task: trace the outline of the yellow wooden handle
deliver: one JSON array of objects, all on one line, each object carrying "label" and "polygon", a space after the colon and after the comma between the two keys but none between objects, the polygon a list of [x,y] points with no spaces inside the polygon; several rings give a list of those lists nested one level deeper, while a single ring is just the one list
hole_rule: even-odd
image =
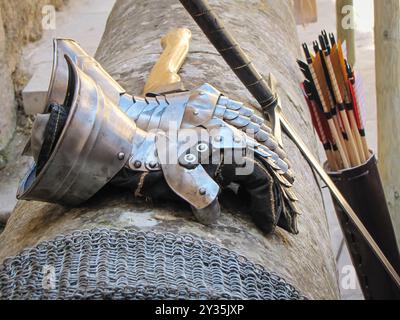
[{"label": "yellow wooden handle", "polygon": [[192,34],[190,30],[184,28],[180,28],[172,31],[162,38],[161,43],[163,50],[162,54],[152,70],[145,86],[144,94],[151,93],[160,93],[167,90],[173,90],[174,87],[178,89],[181,83],[181,79],[178,73],[182,66],[186,58],[189,51],[190,43],[192,36]]}]

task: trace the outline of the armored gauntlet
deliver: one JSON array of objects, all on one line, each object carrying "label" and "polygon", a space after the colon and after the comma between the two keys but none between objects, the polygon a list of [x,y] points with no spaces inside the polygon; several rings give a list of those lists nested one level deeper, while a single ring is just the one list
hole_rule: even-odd
[{"label": "armored gauntlet", "polygon": [[[84,55],[72,55],[73,61],[67,53],[67,86],[60,79],[64,77],[62,72],[53,72],[52,85],[49,91],[49,103],[45,113],[48,119],[44,129],[37,129],[32,136],[32,150],[38,150],[35,156],[36,164],[22,183],[19,192],[18,198],[54,202],[69,205],[80,204],[91,197],[104,186],[109,183],[131,189],[135,196],[156,199],[182,199],[190,204],[197,219],[208,225],[216,221],[220,212],[218,198],[220,192],[235,185],[239,186],[238,192],[248,198],[253,219],[264,232],[269,233],[278,225],[293,233],[297,234],[295,196],[291,190],[293,179],[284,153],[279,147],[262,121],[240,103],[230,100],[208,85],[191,92],[174,93],[143,98],[128,96],[91,57]],[[43,134],[38,144],[37,133]],[[55,65],[60,65],[60,58]]]},{"label": "armored gauntlet", "polygon": [[[143,98],[129,95],[102,67],[96,60],[85,52],[75,41],[68,39],[54,39],[54,62],[47,105],[54,104],[62,104],[67,90],[68,76],[68,68],[64,56],[70,57],[83,72],[92,78],[110,100],[116,104],[132,119],[136,122],[138,127],[144,130],[159,128],[166,130],[171,123],[175,126],[184,128],[200,126],[214,118],[220,118],[232,126],[251,135],[256,140],[278,155],[290,169],[290,164],[286,154],[280,147],[272,134],[271,129],[265,124],[264,119],[256,115],[252,109],[245,107],[243,103],[229,99],[211,85],[206,84],[190,92],[175,93],[169,94],[165,92],[161,95]],[[285,172],[289,169],[285,167],[281,169]]]}]

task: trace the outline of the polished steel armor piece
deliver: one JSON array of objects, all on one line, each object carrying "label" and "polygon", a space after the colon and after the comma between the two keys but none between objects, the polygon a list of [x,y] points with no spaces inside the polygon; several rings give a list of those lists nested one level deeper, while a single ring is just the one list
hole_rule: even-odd
[{"label": "polished steel armor piece", "polygon": [[48,94],[46,107],[52,103],[62,104],[66,94],[69,75],[68,65],[64,56],[67,56],[86,74],[96,81],[97,84],[101,86],[104,93],[112,102],[118,104],[120,100],[120,96],[124,94],[125,90],[108,74],[96,60],[89,55],[87,53],[78,43],[71,39],[55,39],[53,43],[53,65],[52,72]]},{"label": "polished steel armor piece", "polygon": [[[87,54],[78,43],[70,39],[54,39],[54,58],[52,74],[47,106],[52,103],[62,104],[66,93],[66,84],[68,80],[68,69],[64,58],[65,54],[70,57],[82,71],[88,75],[102,88],[105,95],[116,104],[134,120],[139,128],[146,130],[161,128],[165,131],[171,123],[178,123],[183,128],[199,126],[214,118],[219,118],[231,125],[251,135],[259,142],[275,153],[290,167],[286,153],[280,148],[269,127],[265,124],[264,119],[256,115],[253,110],[244,106],[243,103],[232,100],[210,85],[206,84],[192,91],[161,95],[154,97],[139,97],[129,95],[101,66],[94,58]],[[288,171],[284,167],[282,171]]]},{"label": "polished steel armor piece", "polygon": [[[69,205],[76,205],[90,198],[103,187],[124,167],[132,148],[132,143],[136,129],[136,125],[100,91],[92,79],[76,67],[70,59],[69,69],[70,81],[67,89],[70,93],[67,103],[70,110],[66,125],[50,158],[41,172],[36,176],[36,167],[32,168],[21,184],[18,193],[18,198],[26,200],[38,200],[59,203]],[[118,123],[114,119],[119,119]]]}]

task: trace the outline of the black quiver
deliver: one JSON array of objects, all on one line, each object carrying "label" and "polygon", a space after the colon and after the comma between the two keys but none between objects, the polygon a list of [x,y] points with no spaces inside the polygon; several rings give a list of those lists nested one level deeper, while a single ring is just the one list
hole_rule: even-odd
[{"label": "black quiver", "polygon": [[[394,267],[399,274],[400,270],[400,258],[396,238],[378,169],[376,156],[372,155],[368,162],[361,166],[339,172],[329,174],[333,181],[354,210],[358,216]],[[372,251],[363,237],[341,208],[339,204],[334,201],[336,210],[350,253],[353,263],[356,269],[362,290],[366,299],[371,300],[387,300],[400,299],[400,292],[390,276],[385,270],[382,264]]]}]

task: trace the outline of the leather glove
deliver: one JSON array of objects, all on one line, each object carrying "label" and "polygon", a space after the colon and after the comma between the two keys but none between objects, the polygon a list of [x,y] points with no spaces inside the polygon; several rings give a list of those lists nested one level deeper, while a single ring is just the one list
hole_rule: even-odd
[{"label": "leather glove", "polygon": [[[289,181],[290,177],[283,173],[280,168],[285,165],[279,157],[267,148],[233,127],[218,119],[214,120],[201,129],[181,129],[176,132],[172,132],[172,139],[163,132],[159,131],[148,136],[149,140],[138,147],[137,151],[133,152],[129,167],[124,169],[112,180],[112,184],[120,187],[129,188],[135,196],[158,201],[184,199],[190,204],[198,221],[207,225],[211,225],[217,221],[220,213],[218,198],[219,193],[228,190],[235,190],[248,200],[249,212],[257,226],[265,233],[271,233],[278,225],[292,233],[298,233],[296,216],[298,212],[294,204],[297,199],[290,189],[292,185]],[[160,157],[165,159],[173,157],[176,149],[177,163],[163,162]],[[149,159],[145,160],[144,154],[151,155]],[[152,157],[155,153],[159,157]]]}]

